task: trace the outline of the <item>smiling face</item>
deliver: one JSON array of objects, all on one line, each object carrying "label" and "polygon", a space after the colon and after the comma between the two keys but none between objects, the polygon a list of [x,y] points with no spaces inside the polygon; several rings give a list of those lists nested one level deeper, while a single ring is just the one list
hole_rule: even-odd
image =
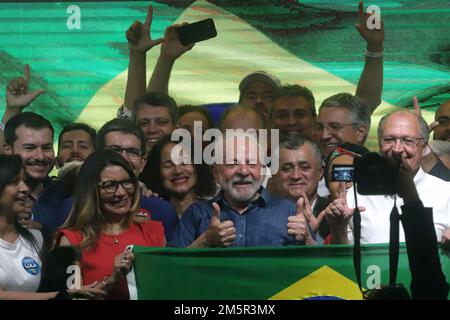
[{"label": "smiling face", "polygon": [[[382,136],[379,140],[380,153],[393,158],[404,158],[415,174],[419,169],[423,151],[426,142],[421,137],[421,131],[418,119],[415,115],[409,112],[396,112],[385,119]],[[398,138],[408,139],[414,142],[412,145],[407,145]],[[392,143],[388,142],[392,139]]]},{"label": "smiling face", "polygon": [[257,193],[262,183],[263,177],[261,173],[262,166],[259,160],[257,145],[253,142],[248,140],[244,143],[238,143],[238,139],[229,139],[224,142],[224,164],[219,164],[215,165],[214,170],[216,177],[222,187],[226,200],[233,205],[244,206],[257,197]]},{"label": "smiling face", "polygon": [[123,216],[125,218],[130,212],[133,196],[135,191],[135,187],[129,175],[121,166],[115,165],[109,165],[103,169],[100,175],[99,187],[98,187],[100,199],[100,209],[105,217],[119,217]]},{"label": "smiling face", "polygon": [[2,212],[6,212],[15,216],[19,214],[30,214],[32,210],[32,203],[29,197],[29,189],[24,181],[25,177],[24,173],[22,171],[18,176],[14,177],[12,181],[6,185],[0,197],[0,207]]},{"label": "smiling face", "polygon": [[66,162],[77,161],[83,161],[94,151],[94,147],[92,139],[89,133],[85,131],[80,129],[70,131],[66,132],[60,137],[58,154],[57,159],[57,165],[61,168]]},{"label": "smiling face", "polygon": [[172,120],[169,109],[165,107],[161,106],[155,106],[143,105],[137,110],[136,117],[136,122],[138,126],[142,129],[145,134],[147,141],[147,151],[150,151],[156,142],[161,139],[165,135],[170,134],[174,130],[175,126]]},{"label": "smiling face", "polygon": [[309,104],[304,97],[296,96],[286,96],[278,98],[274,101],[272,109],[272,127],[275,129],[279,129],[281,135],[286,135],[292,132],[304,133],[307,137],[313,138],[313,134],[315,122],[314,116],[311,111]]},{"label": "smiling face", "polygon": [[53,136],[52,132],[49,128],[35,129],[26,127],[23,125],[16,128],[16,134],[17,138],[13,145],[5,148],[5,153],[20,155],[23,161],[24,171],[27,178],[40,182],[46,179],[54,164],[55,156],[53,146]]},{"label": "smiling face", "polygon": [[295,150],[290,150],[286,148],[280,148],[280,170],[274,177],[279,190],[287,197],[295,201],[303,194],[304,192],[311,201],[315,198],[319,181],[322,178],[323,170],[319,160],[317,159],[311,146],[307,143]]},{"label": "smiling face", "polygon": [[194,192],[194,187],[197,182],[197,176],[194,167],[191,163],[189,156],[172,158],[172,151],[176,144],[166,144],[161,151],[161,178],[164,189],[165,189],[175,196],[182,197],[190,193]]},{"label": "smiling face", "polygon": [[362,145],[367,132],[366,128],[362,126],[357,129],[354,128],[352,123],[351,114],[349,110],[345,108],[329,107],[322,107],[319,112],[317,124],[318,129],[317,132],[320,149],[324,157],[325,157],[337,146],[345,142],[353,143]]}]

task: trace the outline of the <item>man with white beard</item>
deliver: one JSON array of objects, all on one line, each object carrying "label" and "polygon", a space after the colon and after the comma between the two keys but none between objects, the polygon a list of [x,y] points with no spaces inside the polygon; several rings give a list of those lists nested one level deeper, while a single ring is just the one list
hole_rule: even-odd
[{"label": "man with white beard", "polygon": [[216,179],[221,184],[221,190],[212,200],[195,203],[188,208],[182,216],[176,229],[170,245],[178,247],[225,247],[232,246],[236,247],[259,246],[281,246],[295,244],[316,244],[311,234],[311,229],[305,217],[303,197],[297,203],[270,195],[262,185],[264,168],[259,155],[259,146],[255,138],[246,139],[242,142],[241,137],[227,135],[225,140],[220,139],[215,151],[223,151],[223,155],[217,156],[213,169]]}]

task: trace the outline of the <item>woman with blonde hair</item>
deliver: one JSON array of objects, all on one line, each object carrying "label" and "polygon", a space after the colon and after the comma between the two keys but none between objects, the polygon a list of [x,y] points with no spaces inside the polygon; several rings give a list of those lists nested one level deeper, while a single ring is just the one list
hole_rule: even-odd
[{"label": "woman with blonde hair", "polygon": [[94,152],[86,159],[81,167],[75,189],[73,206],[67,220],[57,235],[56,242],[61,246],[65,245],[80,246],[82,255],[81,260],[81,272],[83,283],[88,284],[99,280],[99,287],[108,292],[108,299],[128,299],[129,295],[124,275],[130,270],[133,258],[131,252],[127,249],[129,245],[152,246],[161,247],[165,246],[164,231],[162,223],[154,221],[137,222],[134,213],[139,209],[140,197],[140,192],[138,180],[129,166],[119,153],[113,151],[106,150]]}]

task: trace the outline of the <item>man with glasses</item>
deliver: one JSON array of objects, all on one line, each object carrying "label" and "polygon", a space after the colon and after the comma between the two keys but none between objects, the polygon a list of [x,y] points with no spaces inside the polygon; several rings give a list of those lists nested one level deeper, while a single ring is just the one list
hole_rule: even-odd
[{"label": "man with glasses", "polygon": [[[408,111],[401,110],[392,112],[381,119],[378,128],[378,133],[380,153],[388,157],[399,159],[403,159],[414,175],[414,182],[420,198],[425,207],[433,208],[433,217],[437,239],[445,241],[443,235],[450,223],[450,183],[425,173],[420,165],[423,151],[427,143],[429,132],[428,125],[421,116]],[[403,199],[397,195],[393,196],[364,196],[358,195],[358,205],[364,208],[361,217],[361,243],[389,243],[389,219],[391,211],[395,203],[400,214],[402,213]],[[353,242],[353,226],[350,218],[354,207],[354,191],[349,188],[346,199],[337,199],[334,207],[348,223],[346,226],[340,222],[340,226],[347,229],[339,231],[336,236],[341,235],[340,239],[334,238],[335,242],[340,243]],[[403,229],[400,225],[400,241],[405,242]]]},{"label": "man with glasses", "polygon": [[[319,109],[319,113],[317,118],[316,131],[316,138],[323,156],[326,158],[332,150],[346,142],[360,145],[364,145],[367,139],[371,123],[371,110],[363,100],[349,93],[338,93],[324,100]],[[319,182],[318,194],[322,197],[326,197],[330,194],[323,179]]]},{"label": "man with glasses", "polygon": [[[139,176],[145,165],[147,160],[146,149],[146,138],[144,132],[135,124],[131,121],[127,119],[116,118],[104,124],[98,131],[96,141],[97,150],[112,150],[121,154],[123,158],[127,161],[136,176]],[[157,197],[149,197],[141,195],[141,206],[137,216],[144,218],[159,221],[164,225],[166,239],[169,240],[173,232],[178,221],[174,207],[168,202]],[[114,191],[118,184],[109,186],[105,186],[110,190]],[[126,182],[122,181],[122,185],[126,190]],[[69,204],[67,204],[65,208],[68,214]]]},{"label": "man with glasses", "polygon": [[366,103],[358,97],[348,93],[339,93],[324,100],[320,106],[316,129],[317,129],[317,139],[323,155],[325,157],[336,147],[342,143],[347,142],[355,144],[364,145],[369,132],[371,121],[371,112]]}]

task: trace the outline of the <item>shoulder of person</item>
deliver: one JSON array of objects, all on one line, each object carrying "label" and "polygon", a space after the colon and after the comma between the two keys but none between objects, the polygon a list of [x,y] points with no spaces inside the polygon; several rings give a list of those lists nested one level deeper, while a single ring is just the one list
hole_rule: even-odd
[{"label": "shoulder of person", "polygon": [[144,231],[153,230],[157,230],[161,228],[163,229],[163,225],[162,222],[154,220],[145,220],[141,222],[134,222],[133,224],[137,227]]},{"label": "shoulder of person", "polygon": [[157,239],[155,243],[159,243],[162,247],[164,240],[164,227],[162,223],[158,221],[151,220],[147,220],[139,223],[135,222],[132,224],[144,235],[150,236],[150,239]]},{"label": "shoulder of person", "polygon": [[67,229],[61,229],[57,231],[55,238],[57,241],[61,239],[62,236],[65,236],[69,241],[72,245],[80,245],[83,239],[83,235],[82,235],[81,231],[73,229],[65,228]]},{"label": "shoulder of person", "polygon": [[32,235],[33,235],[37,242],[39,250],[42,250],[44,242],[43,236],[41,231],[37,229],[29,228],[31,229],[28,229]]},{"label": "shoulder of person", "polygon": [[420,192],[423,187],[433,189],[439,197],[450,198],[450,181],[446,181],[440,178],[430,174],[424,172],[424,177],[425,185],[421,187],[417,187],[419,194],[419,198],[420,196]]},{"label": "shoulder of person", "polygon": [[148,209],[147,207],[150,206],[150,207],[153,206],[173,208],[173,205],[168,201],[162,198],[154,196],[150,196],[150,197],[143,195],[141,195],[141,207]]}]

